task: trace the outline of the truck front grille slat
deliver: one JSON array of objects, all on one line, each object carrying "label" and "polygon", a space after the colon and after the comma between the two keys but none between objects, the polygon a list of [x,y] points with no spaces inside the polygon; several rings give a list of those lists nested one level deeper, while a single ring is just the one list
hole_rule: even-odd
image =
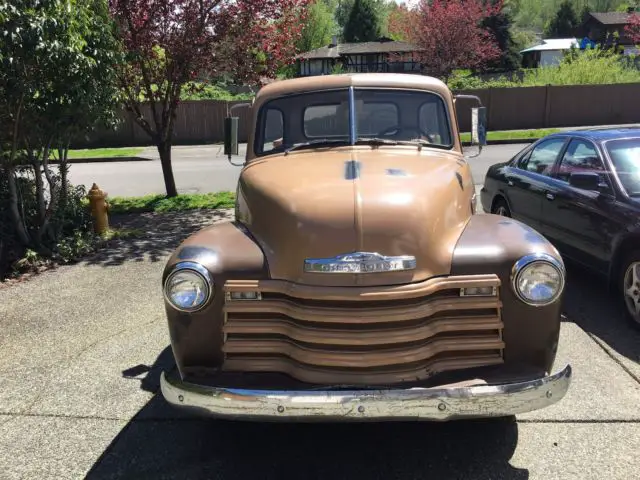
[{"label": "truck front grille slat", "polygon": [[[451,293],[457,289],[475,286],[500,286],[500,280],[491,274],[482,276],[440,278],[383,292],[367,287],[333,289],[325,287],[295,286],[279,281],[229,281],[224,285],[226,293],[224,335],[225,371],[263,372],[284,373],[300,381],[318,384],[362,384],[418,381],[444,371],[501,364],[504,346],[502,335],[501,304],[498,296],[476,297],[460,297]],[[247,291],[261,291],[261,301],[230,300],[229,292]],[[324,302],[321,290],[328,296]]]}]

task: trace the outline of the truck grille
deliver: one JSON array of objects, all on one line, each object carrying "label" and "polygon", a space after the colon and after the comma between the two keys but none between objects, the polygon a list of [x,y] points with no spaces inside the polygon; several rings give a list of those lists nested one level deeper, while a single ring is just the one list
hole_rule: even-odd
[{"label": "truck grille", "polygon": [[[385,385],[426,379],[435,374],[447,371],[500,364],[503,360],[501,305],[498,294],[500,282],[496,275],[436,278],[419,284],[387,287],[359,287],[339,288],[296,285],[276,280],[260,281],[228,281],[225,285],[224,361],[223,369],[228,371],[285,373],[300,381],[315,384]],[[460,289],[471,287],[495,287],[495,295],[482,297],[460,296]],[[261,292],[258,300],[232,300],[231,292]]]}]

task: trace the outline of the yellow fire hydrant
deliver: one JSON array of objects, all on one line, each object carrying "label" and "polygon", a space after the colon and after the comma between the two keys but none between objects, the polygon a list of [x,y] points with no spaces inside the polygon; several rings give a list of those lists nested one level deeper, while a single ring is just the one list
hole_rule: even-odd
[{"label": "yellow fire hydrant", "polygon": [[94,230],[98,235],[103,233],[109,228],[108,214],[109,206],[106,200],[107,196],[107,192],[105,192],[98,187],[95,182],[87,195],[90,203],[92,215],[94,220]]}]

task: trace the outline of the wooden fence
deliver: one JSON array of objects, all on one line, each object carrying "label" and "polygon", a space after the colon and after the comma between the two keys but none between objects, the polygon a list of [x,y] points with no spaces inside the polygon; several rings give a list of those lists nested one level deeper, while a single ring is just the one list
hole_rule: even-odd
[{"label": "wooden fence", "polygon": [[[497,88],[458,91],[454,93],[472,94],[480,97],[487,110],[489,131],[506,130],[636,123],[640,123],[640,83],[631,84]],[[179,106],[174,133],[174,145],[218,143],[223,141],[223,126],[228,107],[241,102],[231,102],[212,100],[186,101]],[[83,139],[79,139],[73,144],[73,148],[100,147],[115,147],[151,145],[151,139],[127,113],[121,112],[122,124],[114,131],[98,131]],[[475,103],[465,99],[458,102],[457,111],[461,131],[470,131],[470,109]],[[239,108],[234,111],[234,115],[239,117],[239,142],[246,142],[249,125],[249,109]],[[144,115],[150,114],[150,109],[145,107]]]}]

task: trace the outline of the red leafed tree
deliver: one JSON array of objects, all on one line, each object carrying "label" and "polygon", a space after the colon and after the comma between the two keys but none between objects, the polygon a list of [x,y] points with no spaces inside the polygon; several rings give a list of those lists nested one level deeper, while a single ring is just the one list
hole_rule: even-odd
[{"label": "red leafed tree", "polygon": [[[167,196],[177,195],[171,163],[171,152],[173,128],[180,99],[186,88],[195,88],[194,80],[226,74],[245,84],[259,85],[262,79],[274,77],[277,69],[292,60],[296,53],[295,44],[303,25],[308,0],[109,0],[110,10],[128,60],[118,67],[118,75],[123,94],[125,107],[132,112],[137,123],[150,135],[158,149],[161,161]],[[147,102],[148,109],[142,107]]]},{"label": "red leafed tree", "polygon": [[499,12],[502,8],[502,1],[488,2],[481,0],[420,0],[416,6],[400,17],[392,27],[403,29],[407,40],[420,48],[415,54],[425,73],[441,78],[446,81],[454,70],[460,68],[480,68],[490,61],[500,56],[500,50],[494,36],[482,24],[483,19]]},{"label": "red leafed tree", "polygon": [[401,4],[397,5],[394,5],[391,10],[388,17],[388,24],[387,29],[391,37],[396,40],[406,40],[408,35],[407,23],[414,12],[408,9],[405,4]]},{"label": "red leafed tree", "polygon": [[635,13],[630,15],[628,19],[628,23],[625,27],[624,32],[634,44],[640,44],[640,14]]}]

